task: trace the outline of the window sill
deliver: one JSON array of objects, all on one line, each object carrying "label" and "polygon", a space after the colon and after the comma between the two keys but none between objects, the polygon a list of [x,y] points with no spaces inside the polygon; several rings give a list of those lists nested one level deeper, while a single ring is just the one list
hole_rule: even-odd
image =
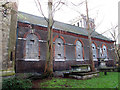
[{"label": "window sill", "polygon": [[39,61],[41,59],[23,59],[26,61]]},{"label": "window sill", "polygon": [[98,61],[98,59],[93,59],[93,61]]},{"label": "window sill", "polygon": [[76,61],[84,61],[84,59],[76,59]]},{"label": "window sill", "polygon": [[65,59],[55,59],[55,61],[65,61]]}]

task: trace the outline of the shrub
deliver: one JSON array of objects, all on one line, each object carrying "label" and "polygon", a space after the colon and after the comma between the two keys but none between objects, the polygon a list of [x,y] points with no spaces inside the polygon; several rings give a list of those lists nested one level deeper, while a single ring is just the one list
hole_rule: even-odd
[{"label": "shrub", "polygon": [[22,79],[15,77],[12,78],[4,79],[2,83],[2,88],[5,89],[11,89],[12,90],[18,88],[22,88],[27,89],[28,88],[32,88],[32,84],[31,80],[27,79]]}]

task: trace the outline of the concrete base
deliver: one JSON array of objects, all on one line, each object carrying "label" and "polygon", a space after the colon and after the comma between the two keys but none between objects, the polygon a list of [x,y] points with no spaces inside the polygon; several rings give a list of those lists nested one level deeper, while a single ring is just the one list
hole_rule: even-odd
[{"label": "concrete base", "polygon": [[70,78],[73,78],[81,80],[89,79],[93,77],[98,77],[99,75],[99,73],[95,73],[97,74],[86,75],[82,76],[74,75],[69,75]]},{"label": "concrete base", "polygon": [[93,77],[98,77],[99,76],[99,72],[97,71],[95,72],[74,72],[68,73],[64,73],[64,77],[71,78],[73,78],[81,80],[89,79]]}]

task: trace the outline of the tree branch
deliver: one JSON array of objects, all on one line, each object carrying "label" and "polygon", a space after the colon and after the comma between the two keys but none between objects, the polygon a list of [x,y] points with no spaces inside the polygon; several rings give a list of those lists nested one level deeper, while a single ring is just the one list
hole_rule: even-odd
[{"label": "tree branch", "polygon": [[[42,10],[41,3],[40,4],[39,0],[35,1],[37,0],[34,0],[37,8],[38,8],[38,11],[43,15],[44,19],[48,22],[48,20],[45,16]],[[38,4],[37,5],[37,3],[38,3]],[[38,5],[39,5],[39,6],[38,7]]]},{"label": "tree branch", "polygon": [[75,6],[79,6],[83,4],[84,3],[86,2],[84,1],[78,4],[77,5],[72,2],[70,3]]},{"label": "tree branch", "polygon": [[[66,4],[63,2],[61,0],[57,2],[54,3],[53,7],[55,8],[53,9],[53,13],[61,9],[60,8],[62,7],[63,4]],[[60,4],[62,4],[61,7]],[[56,6],[55,4],[57,4]],[[55,7],[54,6],[55,6]],[[60,7],[59,6],[60,6]],[[59,7],[59,8],[58,7]]]},{"label": "tree branch", "polygon": [[107,32],[111,30],[112,28],[109,29],[104,31],[103,33],[99,34],[99,33],[95,35],[92,36],[98,36]]}]

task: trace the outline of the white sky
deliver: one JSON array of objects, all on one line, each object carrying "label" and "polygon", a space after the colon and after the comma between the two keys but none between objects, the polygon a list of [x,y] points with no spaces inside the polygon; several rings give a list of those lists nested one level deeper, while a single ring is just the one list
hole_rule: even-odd
[{"label": "white sky", "polygon": [[[109,29],[113,26],[118,25],[118,1],[120,1],[120,0],[88,0],[89,16],[90,17],[95,19],[95,23],[97,28],[96,29],[97,32],[101,33]],[[54,18],[56,20],[61,22],[70,23],[68,22],[78,16],[80,16],[80,14],[86,14],[86,12],[85,3],[80,6],[76,7],[71,4],[71,2],[72,2],[77,5],[79,3],[83,1],[86,1],[84,0],[63,0],[61,1],[65,2],[68,6],[63,5],[61,9],[55,13]],[[34,0],[19,0],[19,5],[18,10],[21,11],[25,12],[39,16],[41,16],[41,15],[37,8],[35,3]],[[47,16],[47,1],[49,0],[39,0],[41,3],[42,8],[45,15]],[[110,37],[110,35],[108,33],[104,34],[108,37]],[[58,0],[53,0],[56,1]],[[81,13],[78,13],[79,12]]]}]

